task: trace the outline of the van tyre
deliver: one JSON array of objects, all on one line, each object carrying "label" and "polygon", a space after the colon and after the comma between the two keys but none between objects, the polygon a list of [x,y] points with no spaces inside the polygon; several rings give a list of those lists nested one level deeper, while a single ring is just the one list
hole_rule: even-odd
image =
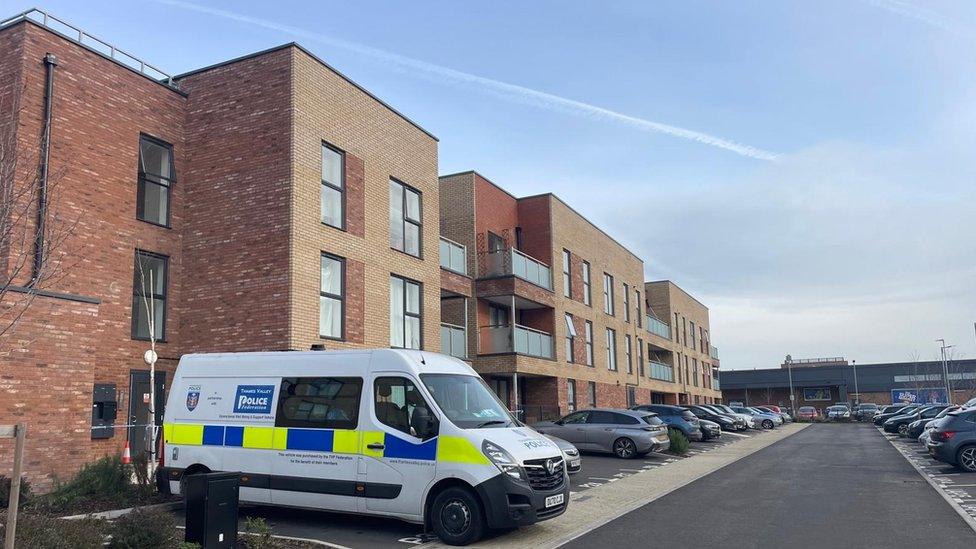
[{"label": "van tyre", "polygon": [[616,440],[613,444],[613,454],[619,458],[626,459],[630,459],[637,456],[637,449],[635,444],[631,439],[623,437]]},{"label": "van tyre", "polygon": [[967,445],[960,449],[957,455],[957,463],[960,468],[968,472],[976,472],[976,445]]},{"label": "van tyre", "polygon": [[452,487],[444,490],[438,494],[433,503],[430,516],[432,528],[440,540],[450,545],[468,545],[478,540],[483,536],[486,527],[481,503],[474,493],[467,489],[459,487]]}]

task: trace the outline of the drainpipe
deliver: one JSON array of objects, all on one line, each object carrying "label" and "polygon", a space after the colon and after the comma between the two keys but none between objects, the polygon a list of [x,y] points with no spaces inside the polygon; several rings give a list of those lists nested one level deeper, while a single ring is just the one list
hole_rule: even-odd
[{"label": "drainpipe", "polygon": [[45,99],[40,172],[38,194],[37,226],[35,241],[33,267],[31,285],[35,285],[40,282],[44,258],[45,232],[50,151],[54,74],[54,70],[57,65],[57,59],[53,54],[47,53],[43,60],[45,67]]}]

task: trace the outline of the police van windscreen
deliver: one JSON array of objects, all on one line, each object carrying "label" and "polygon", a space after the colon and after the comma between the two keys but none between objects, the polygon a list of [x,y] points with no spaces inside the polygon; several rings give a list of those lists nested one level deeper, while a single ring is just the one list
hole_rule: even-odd
[{"label": "police van windscreen", "polygon": [[421,379],[441,410],[453,424],[463,429],[507,427],[515,426],[511,416],[506,408],[480,377],[457,374],[420,374]]}]

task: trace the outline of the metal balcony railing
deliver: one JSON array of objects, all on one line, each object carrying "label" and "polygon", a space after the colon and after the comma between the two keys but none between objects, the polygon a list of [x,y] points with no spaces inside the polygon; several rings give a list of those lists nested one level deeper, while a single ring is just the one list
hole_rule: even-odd
[{"label": "metal balcony railing", "polygon": [[441,236],[440,239],[440,266],[448,270],[467,276],[467,266],[466,247],[463,245]]},{"label": "metal balcony railing", "polygon": [[549,266],[514,248],[509,248],[486,253],[486,275],[491,276],[498,276],[513,275],[548,290],[553,290],[552,274]]},{"label": "metal balcony railing", "polygon": [[0,21],[0,28],[25,20],[29,20],[41,25],[57,34],[98,53],[144,76],[173,88],[177,88],[171,75],[140,59],[102,40],[91,35],[79,28],[40,9],[33,8]]},{"label": "metal balcony railing", "polygon": [[652,379],[655,379],[670,382],[674,382],[674,371],[672,366],[657,361],[649,360],[649,374]]},{"label": "metal balcony railing", "polygon": [[670,327],[667,323],[663,322],[652,316],[648,315],[646,317],[646,327],[647,331],[670,341]]},{"label": "metal balcony railing", "polygon": [[463,359],[468,358],[466,331],[464,327],[442,322],[440,326],[441,346],[441,353]]},{"label": "metal balcony railing", "polygon": [[709,348],[709,356],[714,359],[718,360],[719,359],[718,348],[714,346],[710,345]]},{"label": "metal balcony railing", "polygon": [[550,334],[542,331],[519,325],[509,326],[485,326],[480,329],[480,353],[484,354],[503,353],[516,353],[524,355],[549,359],[553,358],[553,340]]}]

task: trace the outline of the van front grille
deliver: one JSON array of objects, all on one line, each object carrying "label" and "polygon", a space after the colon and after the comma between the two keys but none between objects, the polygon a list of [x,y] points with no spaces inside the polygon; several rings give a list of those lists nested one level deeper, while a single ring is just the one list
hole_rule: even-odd
[{"label": "van front grille", "polygon": [[[524,465],[530,486],[536,490],[544,491],[556,489],[563,485],[565,463],[561,457],[527,460]],[[553,472],[549,473],[547,462],[553,461],[552,468]]]}]

